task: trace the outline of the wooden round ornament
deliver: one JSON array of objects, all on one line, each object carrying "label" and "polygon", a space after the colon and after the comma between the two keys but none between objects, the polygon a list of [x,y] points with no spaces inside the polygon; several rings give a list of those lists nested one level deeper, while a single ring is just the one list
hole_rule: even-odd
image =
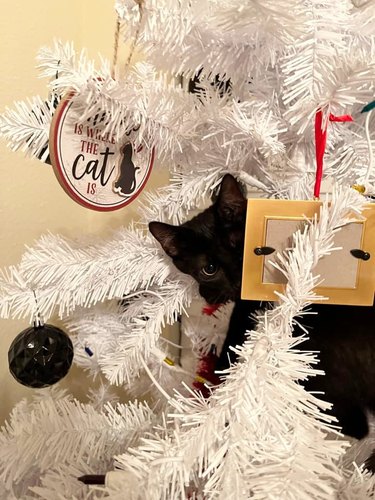
[{"label": "wooden round ornament", "polygon": [[100,211],[111,211],[119,209],[131,203],[140,193],[144,187],[150,175],[154,160],[154,150],[149,150],[144,147],[135,148],[131,140],[131,133],[120,139],[106,131],[107,117],[105,110],[83,121],[79,118],[80,110],[76,102],[73,98],[75,92],[71,92],[60,102],[54,114],[50,133],[49,146],[51,159],[54,171],[60,183],[68,195],[78,203],[90,209]]}]

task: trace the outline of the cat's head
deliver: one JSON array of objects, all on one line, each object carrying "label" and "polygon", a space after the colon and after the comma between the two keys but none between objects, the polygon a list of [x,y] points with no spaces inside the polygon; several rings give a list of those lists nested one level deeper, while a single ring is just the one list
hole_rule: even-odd
[{"label": "cat's head", "polygon": [[192,276],[199,283],[199,294],[210,304],[217,304],[240,298],[246,211],[247,203],[239,184],[233,176],[226,174],[222,180],[217,198],[211,206],[180,226],[176,226],[160,222],[149,222],[149,228],[154,237],[158,240],[164,250],[172,259],[175,266],[181,271]]}]

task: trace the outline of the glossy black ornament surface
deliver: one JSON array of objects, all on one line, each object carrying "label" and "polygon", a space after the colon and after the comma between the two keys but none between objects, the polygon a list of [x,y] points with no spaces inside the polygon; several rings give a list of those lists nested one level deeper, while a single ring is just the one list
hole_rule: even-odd
[{"label": "glossy black ornament surface", "polygon": [[10,347],[8,352],[9,368],[12,375],[17,381],[26,386],[36,388],[40,388],[55,384],[65,376],[68,372],[72,363],[73,357],[73,345],[68,335],[60,329],[52,325],[46,324],[31,327],[24,330],[15,338]]}]

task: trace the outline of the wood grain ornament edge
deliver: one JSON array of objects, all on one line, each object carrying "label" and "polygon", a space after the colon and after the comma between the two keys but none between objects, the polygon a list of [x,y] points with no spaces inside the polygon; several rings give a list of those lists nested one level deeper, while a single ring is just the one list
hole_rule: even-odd
[{"label": "wood grain ornament edge", "polygon": [[109,212],[121,209],[133,202],[142,192],[146,185],[154,165],[155,155],[155,147],[151,149],[148,171],[141,186],[133,196],[118,205],[107,207],[91,204],[78,196],[71,187],[65,178],[60,163],[58,151],[58,145],[59,131],[61,120],[67,106],[72,105],[72,98],[76,95],[75,91],[71,90],[64,95],[58,105],[52,118],[49,134],[49,152],[54,173],[59,183],[67,195],[77,203],[82,206],[91,210],[103,212]]}]

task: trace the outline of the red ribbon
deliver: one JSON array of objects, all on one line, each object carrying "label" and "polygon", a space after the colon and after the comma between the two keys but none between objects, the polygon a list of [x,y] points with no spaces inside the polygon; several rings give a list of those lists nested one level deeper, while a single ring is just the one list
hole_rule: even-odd
[{"label": "red ribbon", "polygon": [[[319,199],[320,193],[321,182],[323,174],[323,159],[325,151],[327,138],[327,133],[328,121],[323,130],[322,126],[323,118],[323,113],[321,109],[316,112],[315,121],[315,135],[316,157],[316,162],[317,166],[316,173],[316,177],[314,189],[314,196]],[[348,115],[336,116],[330,113],[329,117],[329,121],[334,122],[349,122],[353,121],[352,115]]]},{"label": "red ribbon", "polygon": [[209,316],[214,315],[215,312],[220,308],[222,304],[218,303],[220,304],[206,304],[202,309],[202,313]]},{"label": "red ribbon", "polygon": [[[215,370],[218,359],[214,351],[209,353],[199,359],[199,360],[196,372],[199,377],[209,382],[215,386],[220,384],[221,381],[218,375],[215,374]],[[208,398],[211,394],[211,390],[207,387],[202,380],[198,379],[193,382],[193,388],[201,392],[204,398]]]}]

